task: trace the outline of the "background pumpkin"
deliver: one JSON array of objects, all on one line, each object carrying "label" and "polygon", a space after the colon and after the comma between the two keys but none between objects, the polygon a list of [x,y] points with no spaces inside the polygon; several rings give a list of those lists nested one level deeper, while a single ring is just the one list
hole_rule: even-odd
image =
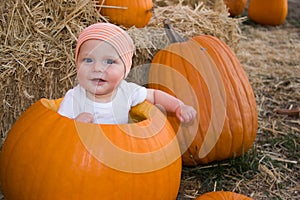
[{"label": "background pumpkin", "polygon": [[243,13],[244,10],[246,6],[247,0],[224,0],[225,5],[228,7],[228,10],[231,16],[237,16]]},{"label": "background pumpkin", "polygon": [[[70,119],[60,116],[56,111],[59,106],[60,100],[52,100],[42,99],[34,104],[23,114],[10,131],[2,149],[0,174],[1,186],[6,199],[81,199],[122,199],[127,196],[133,199],[175,199],[180,185],[181,161],[178,144],[174,138],[174,132],[162,113],[158,109],[146,102],[132,109],[133,114],[139,116],[143,121],[131,124],[115,125],[104,125],[77,123]],[[112,144],[126,152],[137,154],[141,153],[151,158],[149,166],[144,172],[141,166],[146,167],[145,163],[135,163],[134,159],[122,161],[111,151],[103,153],[104,146],[94,142],[94,148],[89,149],[79,132],[80,128],[84,128],[86,137],[93,141],[97,134],[88,130],[101,129]],[[132,172],[118,169],[118,167],[108,167],[109,162],[104,163],[97,159],[97,151],[106,155],[112,161],[116,161],[118,165],[126,164]],[[150,134],[144,130],[155,130],[159,128],[160,132],[149,137],[133,137],[127,134],[124,130],[128,129],[141,130],[137,135]],[[154,157],[151,153],[164,149],[158,157]],[[173,148],[162,148],[168,145],[171,140],[174,144]],[[154,164],[155,160],[160,163],[166,163],[161,166]],[[158,126],[157,122],[164,122],[163,127]],[[168,160],[170,156],[174,156],[172,161]]]},{"label": "background pumpkin", "polygon": [[[181,149],[184,153],[182,157],[184,165],[191,165],[204,164],[213,161],[226,159],[235,156],[239,156],[248,151],[255,140],[258,122],[256,103],[253,91],[245,72],[235,54],[226,44],[215,37],[207,35],[203,35],[194,37],[186,41],[173,43],[163,50],[160,50],[154,57],[151,64],[149,74],[149,87],[160,89],[180,98],[186,103],[192,105],[198,110],[199,120],[196,125],[190,126],[187,128],[181,126],[175,116],[169,113],[168,118],[177,133],[179,140]],[[190,88],[183,86],[183,81],[176,79],[174,71],[184,77],[190,83]],[[170,67],[172,70],[165,69]]]},{"label": "background pumpkin", "polygon": [[100,12],[103,16],[108,17],[109,22],[124,26],[124,27],[128,28],[134,26],[138,28],[142,28],[148,24],[152,16],[152,12],[153,6],[152,0],[121,0],[123,1],[117,0],[99,0],[99,4],[103,6],[102,8],[101,6]]},{"label": "background pumpkin", "polygon": [[274,25],[274,26],[282,24],[285,20],[287,16],[288,10],[288,0],[250,0],[248,8],[248,15],[249,19],[259,24],[266,25]]},{"label": "background pumpkin", "polygon": [[227,191],[218,191],[214,192],[209,192],[202,195],[195,199],[196,200],[253,200],[253,199],[244,195],[233,192]]}]

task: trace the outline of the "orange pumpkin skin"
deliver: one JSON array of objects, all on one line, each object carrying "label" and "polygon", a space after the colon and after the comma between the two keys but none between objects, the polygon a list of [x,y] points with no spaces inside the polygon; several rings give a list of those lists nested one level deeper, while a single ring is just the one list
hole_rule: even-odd
[{"label": "orange pumpkin skin", "polygon": [[[149,22],[153,14],[152,12],[153,6],[153,4],[151,0],[136,0],[132,1],[126,0],[121,1],[119,0],[99,0],[100,5],[103,5],[104,7],[101,8],[100,12],[103,16],[108,17],[108,20],[112,23],[113,23],[124,26],[124,27],[129,28],[133,26],[140,28],[145,27]],[[123,8],[112,8],[113,6],[120,7],[125,7]],[[110,6],[112,7],[110,8],[104,6]]]},{"label": "orange pumpkin skin", "polygon": [[209,192],[199,196],[199,197],[194,200],[253,200],[253,199],[244,195],[233,192],[227,191],[218,191],[216,192]]},{"label": "orange pumpkin skin", "polygon": [[[31,200],[38,199],[48,200],[73,199],[123,199],[129,197],[133,199],[176,199],[180,183],[181,165],[180,155],[169,164],[153,171],[143,172],[128,172],[109,167],[97,159],[87,149],[77,132],[79,125],[88,129],[101,128],[112,143],[126,152],[149,153],[160,150],[162,146],[174,141],[174,132],[171,126],[167,123],[162,127],[160,132],[148,138],[131,137],[123,132],[123,128],[138,128],[151,130],[156,125],[152,122],[164,120],[162,113],[154,112],[153,118],[131,124],[118,125],[76,124],[73,120],[60,116],[55,110],[59,107],[60,100],[50,100],[42,99],[30,107],[13,126],[6,139],[1,154],[0,178],[2,190],[6,199],[27,199]],[[149,111],[155,108],[148,103],[143,103],[136,113]],[[164,163],[164,158],[173,153],[167,150],[158,157],[151,158],[159,160]],[[140,167],[144,163],[137,163],[125,160],[129,167]],[[102,152],[115,162],[116,156],[111,152]],[[103,146],[95,146],[94,151],[102,151]],[[92,132],[83,133],[88,137]]]},{"label": "orange pumpkin skin", "polygon": [[275,26],[280,25],[284,22],[287,16],[288,12],[288,0],[250,0],[248,8],[248,17],[253,21],[259,24],[266,25],[271,25]]},{"label": "orange pumpkin skin", "polygon": [[[168,119],[171,123],[177,133],[182,152],[184,151],[182,157],[184,165],[193,166],[200,164],[206,164],[213,161],[222,160],[241,155],[250,149],[255,139],[258,125],[258,118],[255,97],[250,83],[239,61],[233,52],[226,44],[215,37],[207,35],[197,36],[184,42],[177,43],[173,43],[163,50],[160,50],[154,57],[152,61],[149,73],[149,87],[163,90],[182,99],[185,103],[194,106],[198,112],[199,121],[197,130],[194,127],[195,134],[188,129],[178,130],[179,123],[175,116],[171,114],[168,115]],[[176,71],[188,81],[191,86],[191,90],[183,85],[183,81],[179,81],[175,79],[174,74],[170,74],[167,70],[164,71],[162,66],[166,66]],[[185,57],[172,52],[186,52],[186,56],[194,57],[196,61],[192,64],[193,60],[188,61]],[[214,72],[211,77],[205,79],[204,74],[212,70]],[[218,85],[213,88],[211,86],[214,82],[220,82],[224,85]],[[220,94],[218,101],[213,95],[217,95]],[[209,129],[215,125],[218,129]],[[211,140],[217,141],[212,145]],[[164,82],[163,86],[157,83]],[[195,94],[195,99],[193,100],[193,94]],[[195,137],[190,140],[190,136]],[[214,117],[216,114],[221,116]],[[198,50],[202,47],[202,51]],[[197,100],[197,104],[193,103]]]},{"label": "orange pumpkin skin", "polygon": [[243,13],[244,10],[246,6],[247,0],[224,0],[225,5],[228,7],[228,10],[230,14],[230,16],[237,16]]}]

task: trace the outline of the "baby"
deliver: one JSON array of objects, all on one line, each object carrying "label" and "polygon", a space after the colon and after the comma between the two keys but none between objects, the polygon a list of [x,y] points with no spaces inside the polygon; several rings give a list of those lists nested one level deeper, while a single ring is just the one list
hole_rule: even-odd
[{"label": "baby", "polygon": [[186,123],[193,121],[197,115],[196,111],[193,107],[186,105],[178,99],[162,91],[143,87],[125,80],[131,68],[133,54],[135,49],[134,44],[130,36],[122,29],[118,26],[108,23],[97,23],[88,27],[81,32],[79,36],[76,48],[75,57],[78,85],[66,93],[60,105],[58,113],[81,122],[103,124],[121,124],[128,123],[128,116],[130,108],[146,100],[154,104],[162,106],[166,111],[175,113],[177,117],[181,122]]}]

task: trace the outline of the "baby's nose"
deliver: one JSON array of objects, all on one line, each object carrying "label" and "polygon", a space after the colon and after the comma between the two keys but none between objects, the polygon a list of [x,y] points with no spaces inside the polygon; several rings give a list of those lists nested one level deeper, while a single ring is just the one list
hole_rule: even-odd
[{"label": "baby's nose", "polygon": [[96,62],[98,63],[95,63],[94,68],[95,71],[99,71],[102,72],[106,71],[107,67],[108,66],[100,62]]}]

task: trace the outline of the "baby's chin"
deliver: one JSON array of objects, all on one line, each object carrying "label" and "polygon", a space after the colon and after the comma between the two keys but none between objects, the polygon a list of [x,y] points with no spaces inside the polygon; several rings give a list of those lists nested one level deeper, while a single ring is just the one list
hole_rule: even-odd
[{"label": "baby's chin", "polygon": [[115,90],[111,89],[105,86],[108,86],[106,85],[101,85],[103,86],[98,86],[93,89],[95,90],[89,91],[87,93],[87,97],[92,100],[98,102],[110,102],[112,99],[115,93]]}]

